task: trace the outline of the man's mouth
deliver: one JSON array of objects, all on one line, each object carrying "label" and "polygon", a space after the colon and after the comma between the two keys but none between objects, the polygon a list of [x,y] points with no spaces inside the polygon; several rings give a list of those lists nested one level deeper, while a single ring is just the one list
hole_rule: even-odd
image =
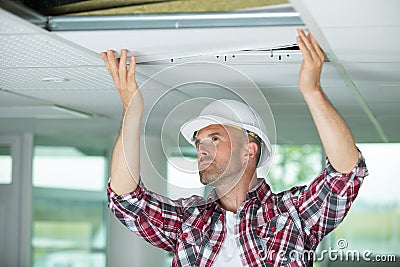
[{"label": "man's mouth", "polygon": [[204,159],[200,159],[198,164],[198,168],[199,170],[203,170],[207,168],[207,167],[213,163],[213,159],[209,158],[211,159],[207,158],[202,158]]}]

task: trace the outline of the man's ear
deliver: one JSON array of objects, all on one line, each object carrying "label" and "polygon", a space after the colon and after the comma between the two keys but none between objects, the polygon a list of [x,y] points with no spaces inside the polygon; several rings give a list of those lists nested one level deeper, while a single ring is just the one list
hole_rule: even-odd
[{"label": "man's ear", "polygon": [[248,144],[248,148],[249,158],[253,159],[254,157],[255,159],[258,151],[258,147],[256,143],[254,142],[249,142]]},{"label": "man's ear", "polygon": [[256,143],[254,142],[248,142],[246,145],[246,147],[243,160],[246,161],[251,160],[256,158],[258,147]]}]

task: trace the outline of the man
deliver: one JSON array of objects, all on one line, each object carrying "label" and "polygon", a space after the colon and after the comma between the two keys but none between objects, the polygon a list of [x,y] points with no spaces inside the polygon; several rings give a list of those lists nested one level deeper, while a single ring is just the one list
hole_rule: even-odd
[{"label": "man", "polygon": [[128,148],[135,158],[130,169],[126,166],[123,153],[121,135],[117,139],[112,156],[111,175],[108,191],[110,209],[120,221],[142,238],[154,245],[175,254],[171,266],[312,266],[312,257],[303,257],[315,249],[322,238],[336,227],[343,220],[356,196],[367,171],[363,158],[356,146],[349,128],[324,94],[320,85],[320,77],[325,56],[313,37],[299,30],[297,41],[303,56],[299,85],[317,128],[327,157],[327,166],[317,178],[307,187],[299,187],[277,194],[272,193],[264,179],[257,179],[256,168],[268,160],[270,152],[268,139],[265,134],[265,128],[252,109],[236,101],[222,100],[209,104],[198,117],[187,123],[181,129],[182,134],[196,146],[198,153],[198,164],[201,183],[215,186],[214,198],[207,202],[197,197],[173,201],[147,190],[140,181],[139,141],[143,99],[135,81],[135,58],[130,58],[130,67],[126,69],[126,50],[121,51],[121,59],[115,59],[113,51],[102,52],[102,56],[123,102],[126,126],[133,141]]}]

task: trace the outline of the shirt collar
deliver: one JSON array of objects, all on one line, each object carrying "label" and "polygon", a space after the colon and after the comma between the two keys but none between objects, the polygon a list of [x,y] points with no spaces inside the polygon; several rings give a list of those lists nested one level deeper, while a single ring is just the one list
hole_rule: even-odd
[{"label": "shirt collar", "polygon": [[270,186],[267,184],[265,179],[263,178],[258,178],[257,181],[257,185],[250,189],[246,196],[246,200],[248,200],[254,198],[255,198],[263,202],[263,200],[270,196],[272,192],[271,191]]}]

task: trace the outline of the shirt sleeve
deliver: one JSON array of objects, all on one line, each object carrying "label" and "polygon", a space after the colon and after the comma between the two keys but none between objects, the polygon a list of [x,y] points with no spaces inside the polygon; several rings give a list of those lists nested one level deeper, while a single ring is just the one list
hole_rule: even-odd
[{"label": "shirt sleeve", "polygon": [[368,175],[368,171],[366,167],[365,160],[359,150],[359,159],[355,167],[348,173],[341,173],[335,170],[327,158],[326,161],[326,167],[316,179],[302,192],[298,196],[296,200],[298,208],[299,215],[304,226],[304,231],[309,238],[312,245],[317,245],[322,238],[334,229],[341,223],[348,212],[358,193],[364,177]]},{"label": "shirt sleeve", "polygon": [[111,188],[109,182],[107,187],[108,202],[108,206],[112,213],[130,230],[153,245],[173,253],[176,246],[177,232],[181,228],[182,218],[182,207],[177,203],[167,198],[146,189],[141,180],[136,189],[132,192],[118,196]]}]

